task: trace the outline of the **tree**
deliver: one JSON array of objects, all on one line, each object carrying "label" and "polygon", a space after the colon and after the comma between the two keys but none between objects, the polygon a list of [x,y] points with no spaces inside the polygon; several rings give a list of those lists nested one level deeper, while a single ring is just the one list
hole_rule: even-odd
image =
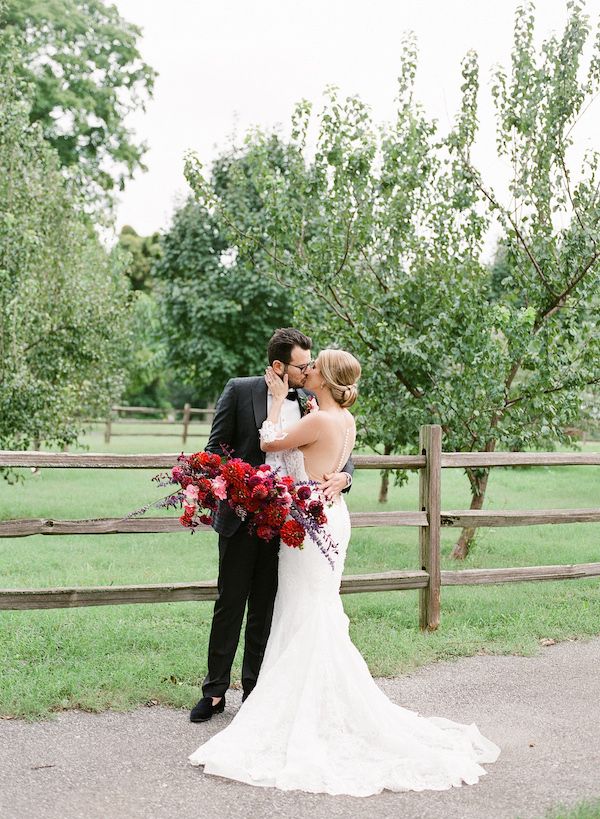
[{"label": "tree", "polygon": [[[586,153],[576,182],[568,161],[575,125],[596,97],[600,83],[600,27],[586,75],[582,69],[583,50],[590,33],[589,19],[584,13],[585,3],[575,0],[568,4],[569,16],[562,37],[551,36],[536,55],[533,39],[535,20],[533,3],[527,3],[516,11],[511,77],[501,66],[495,70],[493,92],[497,115],[497,144],[500,155],[508,160],[511,173],[509,188],[513,202],[504,206],[465,154],[464,166],[504,229],[508,258],[513,260],[503,286],[522,299],[529,314],[529,332],[522,342],[511,337],[517,310],[512,303],[503,308],[508,367],[504,379],[505,400],[488,415],[489,428],[484,434],[486,451],[493,451],[502,435],[498,431],[503,425],[537,425],[541,437],[565,438],[557,424],[577,421],[582,390],[600,383],[600,323],[597,311],[591,312],[588,305],[597,298],[600,286],[600,214],[598,166],[600,154],[592,149]],[[469,473],[477,508],[481,508],[490,470]],[[474,531],[467,528],[454,550],[455,557],[465,557]],[[466,93],[473,93],[473,79]]]},{"label": "tree", "polygon": [[169,406],[169,396],[168,371],[166,365],[166,344],[161,332],[160,310],[154,288],[153,269],[161,254],[160,237],[158,231],[149,236],[140,236],[133,227],[127,225],[122,228],[118,238],[117,249],[122,253],[124,269],[133,290],[131,331],[133,336],[133,349],[127,382],[123,396],[125,402],[132,405],[153,406]]},{"label": "tree", "polygon": [[118,254],[106,254],[93,231],[82,207],[63,177],[56,152],[44,140],[40,124],[31,124],[29,102],[20,92],[18,79],[12,69],[19,53],[8,35],[0,33],[0,280],[0,448],[29,449],[35,439],[59,446],[76,441],[86,417],[104,416],[111,403],[119,398],[124,385],[129,341],[129,284],[121,269]]},{"label": "tree", "polygon": [[131,322],[132,344],[132,353],[128,369],[128,376],[123,395],[124,402],[133,406],[149,406],[164,407],[169,406],[170,393],[168,377],[169,371],[166,365],[166,344],[161,332],[160,309],[155,294],[139,290],[133,293]]},{"label": "tree", "polygon": [[[377,132],[366,106],[354,96],[342,102],[333,88],[321,115],[315,155],[309,159],[305,138],[311,119],[311,105],[298,104],[291,125],[295,161],[274,172],[268,158],[268,135],[254,133],[249,138],[253,183],[261,197],[258,225],[237,229],[241,255],[261,250],[269,256],[271,273],[282,285],[303,292],[307,304],[318,298],[328,309],[319,320],[332,341],[353,351],[363,361],[363,396],[357,418],[362,443],[396,453],[412,450],[421,424],[441,423],[446,450],[491,452],[496,448],[554,447],[557,441],[572,444],[564,430],[578,415],[582,389],[600,380],[600,332],[598,314],[586,310],[586,303],[598,290],[598,154],[589,153],[579,183],[573,185],[566,158],[572,126],[596,93],[600,80],[600,38],[596,41],[588,75],[582,82],[576,76],[590,26],[578,3],[573,3],[563,38],[545,41],[540,66],[536,66],[532,42],[533,10],[528,6],[517,9],[511,83],[499,72],[496,79],[499,146],[511,156],[513,207],[503,207],[473,167],[470,156],[477,131],[478,64],[475,52],[469,52],[462,63],[462,104],[451,133],[443,136],[413,97],[417,50],[412,37],[404,39],[396,122]],[[499,293],[493,291],[490,272],[481,262],[483,241],[493,217],[499,216],[505,231],[502,241],[513,258]],[[202,175],[202,166],[192,154],[187,161],[187,177],[201,203],[235,225],[235,213]],[[474,509],[482,508],[490,470],[467,469]],[[463,530],[453,556],[465,557],[475,531]],[[303,324],[310,328],[311,310],[303,310]],[[557,210],[562,211],[563,225],[551,221]]]},{"label": "tree", "polygon": [[231,376],[256,375],[264,369],[266,342],[275,328],[285,323],[290,314],[286,293],[268,277],[232,262],[223,261],[221,257],[229,249],[215,221],[206,210],[189,200],[175,215],[171,227],[162,240],[163,255],[155,267],[158,300],[162,313],[163,336],[166,340],[167,358],[173,377],[183,383],[192,385],[211,399],[217,396]]},{"label": "tree", "polygon": [[30,121],[39,123],[45,138],[56,150],[61,165],[82,181],[89,197],[93,194],[105,203],[115,188],[121,189],[137,168],[143,168],[142,159],[147,147],[138,141],[124,123],[129,112],[145,105],[146,99],[152,95],[155,71],[142,61],[137,44],[141,33],[139,28],[124,20],[115,6],[94,0],[6,0],[4,14],[0,9],[0,28],[18,36],[19,53],[16,63],[19,73],[33,88],[32,102],[29,113]]},{"label": "tree", "polygon": [[153,266],[160,256],[161,252],[159,232],[155,232],[149,236],[139,236],[133,227],[126,225],[122,228],[118,238],[118,246],[129,255],[125,270],[134,290],[150,293],[153,287],[152,276]]}]

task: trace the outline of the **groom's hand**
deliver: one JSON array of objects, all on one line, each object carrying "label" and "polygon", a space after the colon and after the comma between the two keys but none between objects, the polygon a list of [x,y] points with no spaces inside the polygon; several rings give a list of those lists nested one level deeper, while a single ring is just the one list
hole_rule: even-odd
[{"label": "groom's hand", "polygon": [[319,488],[324,494],[327,499],[330,500],[335,496],[340,494],[348,485],[348,473],[344,472],[337,473],[324,474],[324,481],[319,484]]}]

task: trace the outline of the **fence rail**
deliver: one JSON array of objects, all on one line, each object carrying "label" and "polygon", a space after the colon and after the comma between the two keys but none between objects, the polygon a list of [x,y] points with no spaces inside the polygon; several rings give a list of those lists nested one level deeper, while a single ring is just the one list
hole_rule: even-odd
[{"label": "fence rail", "polygon": [[[353,461],[358,469],[419,469],[419,511],[352,513],[352,527],[395,526],[415,526],[419,528],[419,569],[342,577],[341,593],[349,593],[419,589],[419,625],[422,630],[435,630],[440,622],[441,587],[600,577],[600,563],[441,571],[440,534],[443,527],[493,527],[600,522],[600,509],[484,510],[442,510],[441,505],[441,470],[445,468],[583,465],[600,465],[600,453],[526,453],[504,452],[446,453],[441,450],[441,428],[435,424],[421,427],[419,442],[420,455],[400,456],[356,456]],[[0,589],[0,609],[31,609],[145,603],[214,600],[217,594],[216,580],[189,583],[36,589]],[[181,532],[178,520],[172,517],[59,520],[44,518],[0,521],[0,538],[39,535],[85,535]],[[0,467],[18,467],[118,469],[168,469],[176,462],[174,454],[128,455],[0,451]]]},{"label": "fence rail", "polygon": [[[199,582],[162,584],[34,589],[0,589],[1,609],[24,610],[91,606],[217,600],[217,580]],[[532,582],[600,577],[600,563],[583,564],[463,570],[452,571],[442,570],[440,576],[441,586],[476,585],[486,585],[513,582]],[[425,571],[403,571],[372,574],[345,576],[341,579],[341,594],[418,589],[423,592],[429,586],[429,574]]]},{"label": "fence rail", "polygon": [[[126,406],[113,406],[105,421],[105,432],[104,437],[105,443],[110,443],[111,437],[120,436],[148,436],[147,432],[135,432],[121,433],[113,431],[113,426],[119,423],[126,423],[127,419],[120,418],[120,414],[153,415],[159,414],[168,417],[158,418],[147,418],[143,420],[143,424],[158,424],[165,425],[182,423],[182,430],[181,435],[183,445],[187,442],[192,415],[203,415],[203,420],[214,415],[215,407],[199,408],[193,407],[187,402],[182,409],[174,408],[161,408]],[[174,437],[180,434],[176,432],[153,432],[151,437]],[[182,413],[182,420],[178,422],[173,415]]]},{"label": "fence rail", "polygon": [[[179,453],[152,454],[132,454],[128,455],[107,453],[98,454],[70,453],[52,453],[37,451],[12,451],[0,450],[0,467],[89,468],[161,469],[172,467]],[[441,453],[440,468],[494,467],[581,465],[600,465],[600,453],[570,453],[477,452],[473,453]],[[354,456],[353,461],[356,467],[364,469],[420,469],[426,466],[426,455],[386,456],[378,455]]]}]

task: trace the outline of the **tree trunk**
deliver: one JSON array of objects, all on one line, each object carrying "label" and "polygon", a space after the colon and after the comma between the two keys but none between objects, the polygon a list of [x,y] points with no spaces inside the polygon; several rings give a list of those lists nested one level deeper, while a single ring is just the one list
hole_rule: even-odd
[{"label": "tree trunk", "polygon": [[[488,468],[482,477],[469,475],[472,486],[476,490],[472,497],[470,506],[470,510],[481,510],[483,506],[489,475],[489,470]],[[462,529],[461,534],[451,554],[454,559],[465,559],[468,554],[470,546],[475,534],[475,528],[467,527]]]},{"label": "tree trunk", "polygon": [[[382,473],[380,489],[379,496],[379,500],[378,498],[380,504],[387,503],[388,499],[389,479],[389,470],[383,470]],[[386,456],[391,454],[392,447],[386,444],[384,447],[384,453]]]},{"label": "tree trunk", "polygon": [[[466,468],[467,475],[471,484],[472,497],[470,510],[481,510],[483,506],[490,473],[490,467],[476,470],[472,468]],[[475,534],[475,529],[470,527],[464,527],[451,555],[455,559],[465,559],[468,555],[470,546]],[[492,438],[486,444],[483,451],[488,452],[494,452],[496,444],[496,439]],[[497,415],[492,422],[492,426],[496,425],[498,418]]]}]

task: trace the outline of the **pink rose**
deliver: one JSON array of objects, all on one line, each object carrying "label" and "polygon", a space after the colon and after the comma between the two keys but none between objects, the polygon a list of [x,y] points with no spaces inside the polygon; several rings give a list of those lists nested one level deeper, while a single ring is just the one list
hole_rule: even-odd
[{"label": "pink rose", "polygon": [[227,485],[225,479],[219,475],[212,482],[212,490],[215,496],[216,497],[221,500],[225,500],[227,496]]},{"label": "pink rose", "polygon": [[189,484],[185,489],[184,493],[188,502],[192,502],[198,499],[199,490],[197,486],[193,484]]},{"label": "pink rose", "polygon": [[284,490],[280,490],[279,498],[278,498],[280,502],[286,506],[291,505],[292,497],[287,488],[282,489]]}]

